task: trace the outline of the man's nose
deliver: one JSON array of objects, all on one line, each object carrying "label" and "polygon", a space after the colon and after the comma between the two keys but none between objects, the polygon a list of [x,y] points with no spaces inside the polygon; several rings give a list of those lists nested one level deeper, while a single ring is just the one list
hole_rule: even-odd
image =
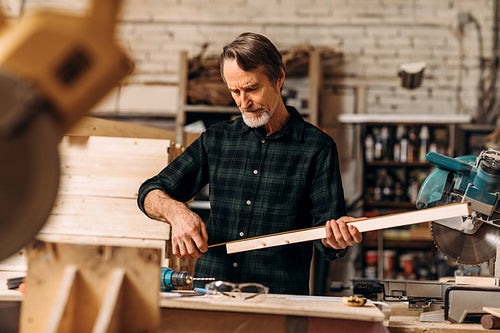
[{"label": "man's nose", "polygon": [[243,92],[242,92],[240,96],[240,108],[248,108],[252,105],[252,101],[250,97],[247,93]]}]

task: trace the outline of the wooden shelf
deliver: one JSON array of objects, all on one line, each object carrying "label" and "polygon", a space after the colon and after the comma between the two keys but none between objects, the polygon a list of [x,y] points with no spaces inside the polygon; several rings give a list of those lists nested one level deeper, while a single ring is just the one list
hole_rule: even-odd
[{"label": "wooden shelf", "polygon": [[473,118],[469,115],[463,114],[403,114],[385,113],[371,114],[368,113],[364,114],[341,114],[338,119],[341,123],[364,124],[386,124],[390,123],[409,124],[424,124],[431,125],[442,124],[446,125],[453,124],[467,124],[471,122]]},{"label": "wooden shelf", "polygon": [[[430,249],[434,247],[434,243],[433,240],[421,239],[384,239],[384,248],[399,249]],[[366,239],[361,242],[365,248],[377,248],[377,239]]]},{"label": "wooden shelf", "polygon": [[367,200],[365,204],[365,206],[370,207],[376,207],[389,208],[387,207],[399,209],[405,208],[410,209],[416,209],[416,205],[413,203],[405,201],[379,201]]},{"label": "wooden shelf", "polygon": [[427,161],[423,162],[418,161],[416,162],[407,162],[387,161],[368,161],[370,162],[366,162],[366,166],[369,167],[391,167],[412,168],[428,168],[433,166],[428,162]]},{"label": "wooden shelf", "polygon": [[184,112],[194,112],[219,113],[238,114],[240,113],[239,109],[235,106],[219,106],[203,104],[185,104],[183,108],[184,108]]}]

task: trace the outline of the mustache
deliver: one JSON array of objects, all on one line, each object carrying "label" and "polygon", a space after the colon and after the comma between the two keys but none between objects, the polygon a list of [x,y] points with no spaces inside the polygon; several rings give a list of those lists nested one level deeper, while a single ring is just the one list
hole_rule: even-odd
[{"label": "mustache", "polygon": [[245,112],[251,112],[261,109],[266,109],[261,105],[260,105],[256,104],[258,105],[253,105],[252,107],[246,108],[240,108],[240,111]]}]

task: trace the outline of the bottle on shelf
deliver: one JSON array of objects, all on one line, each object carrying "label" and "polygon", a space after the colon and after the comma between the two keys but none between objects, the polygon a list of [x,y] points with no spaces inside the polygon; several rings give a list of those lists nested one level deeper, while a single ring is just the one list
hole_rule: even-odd
[{"label": "bottle on shelf", "polygon": [[[403,162],[404,163],[408,161],[408,138],[406,128],[404,125],[400,124],[397,127],[396,132],[396,136],[399,143],[399,155],[397,161]],[[395,155],[395,161],[396,159],[396,153]]]},{"label": "bottle on shelf", "polygon": [[389,130],[387,126],[383,126],[381,130],[380,136],[381,146],[382,144],[381,160],[390,160],[390,142],[389,144],[390,139],[390,135]]},{"label": "bottle on shelf", "polygon": [[401,202],[405,200],[403,185],[402,185],[401,181],[396,181],[394,187],[394,201],[397,202]]},{"label": "bottle on shelf", "polygon": [[391,201],[393,198],[393,191],[394,193],[393,186],[394,182],[391,176],[389,175],[387,175],[384,181],[384,186],[382,190],[382,200],[385,201]]},{"label": "bottle on shelf", "polygon": [[410,164],[418,160],[419,142],[417,133],[415,128],[414,127],[410,127],[408,131],[408,143],[409,141],[408,148],[407,160]]},{"label": "bottle on shelf", "polygon": [[427,125],[423,125],[420,130],[419,135],[419,144],[420,142],[419,149],[419,156],[418,160],[421,162],[425,162],[426,160],[426,155],[428,151],[430,136],[429,129]]},{"label": "bottle on shelf", "polygon": [[375,140],[374,147],[374,160],[382,160],[383,152],[383,148],[381,139],[380,130],[377,128],[373,128],[374,142]]},{"label": "bottle on shelf", "polygon": [[375,142],[372,134],[367,134],[365,138],[364,145],[365,143],[365,160],[369,162],[373,161],[374,159],[374,152],[375,146],[374,148]]}]

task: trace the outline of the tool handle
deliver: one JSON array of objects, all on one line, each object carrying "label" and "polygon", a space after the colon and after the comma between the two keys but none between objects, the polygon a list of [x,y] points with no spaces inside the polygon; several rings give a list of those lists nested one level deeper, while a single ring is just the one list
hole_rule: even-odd
[{"label": "tool handle", "polygon": [[500,328],[500,318],[497,317],[489,314],[485,315],[484,314],[481,318],[481,324],[483,328],[487,329]]},{"label": "tool handle", "polygon": [[471,173],[473,166],[453,158],[440,154],[433,152],[428,152],[426,155],[426,159],[431,163],[442,169],[462,174]]}]

